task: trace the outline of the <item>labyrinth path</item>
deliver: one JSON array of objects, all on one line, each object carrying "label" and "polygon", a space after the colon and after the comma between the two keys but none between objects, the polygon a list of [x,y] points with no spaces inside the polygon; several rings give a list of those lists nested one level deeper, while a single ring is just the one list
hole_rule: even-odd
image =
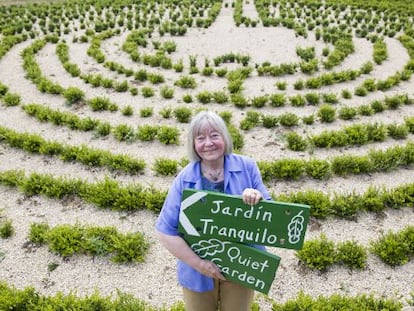
[{"label": "labyrinth path", "polygon": [[[117,288],[156,307],[170,306],[181,300],[181,290],[176,281],[175,259],[156,241],[154,224],[165,194],[178,171],[187,163],[185,142],[188,123],[198,110],[207,109],[220,113],[229,122],[237,151],[256,159],[269,190],[275,199],[287,198],[312,205],[313,217],[306,236],[308,241],[323,236],[336,243],[354,241],[367,248],[387,232],[399,232],[414,224],[414,142],[414,49],[413,6],[398,3],[382,7],[356,1],[353,7],[345,1],[266,1],[142,1],[117,0],[113,1],[71,1],[45,4],[0,6],[0,224],[11,221],[15,233],[7,238],[0,238],[0,280],[20,289],[31,286],[44,295],[74,292],[81,296],[98,290],[103,295],[116,295]],[[414,300],[414,274],[413,253],[407,263],[392,266],[369,250],[365,268],[353,269],[336,264],[323,271],[306,267],[292,250],[268,249],[283,258],[267,300],[259,293],[256,298],[263,310],[270,310],[270,301],[283,302],[296,297],[301,291],[312,296],[339,294],[346,295],[371,294],[396,300],[407,306]],[[28,238],[34,223],[48,224],[50,228],[63,225],[104,227],[111,226],[123,234],[140,232],[149,243],[142,262],[115,263],[107,256],[80,254],[64,256],[50,250],[48,245],[38,245]],[[87,191],[48,197],[54,182],[79,180],[90,186],[107,183],[108,187],[94,197]],[[353,196],[365,203],[360,206],[334,204],[324,211],[323,199]],[[121,204],[116,198],[115,187],[140,188]],[[55,181],[41,188],[42,177]],[[389,194],[404,188],[400,197]],[[133,198],[135,193],[143,194],[141,199]]]}]

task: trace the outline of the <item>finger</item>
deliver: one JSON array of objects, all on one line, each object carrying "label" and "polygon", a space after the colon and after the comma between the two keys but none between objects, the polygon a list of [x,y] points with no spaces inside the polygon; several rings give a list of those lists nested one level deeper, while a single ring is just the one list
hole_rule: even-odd
[{"label": "finger", "polygon": [[208,275],[216,279],[225,280],[225,278],[222,274],[218,266],[213,263],[212,262],[212,266],[209,267],[210,273],[212,275]]},{"label": "finger", "polygon": [[210,274],[209,276],[211,276],[211,277],[223,280],[225,280],[225,278],[222,274],[219,269],[213,269]]},{"label": "finger", "polygon": [[208,276],[212,277],[216,277],[216,276],[221,273],[220,272],[219,268],[213,265],[212,265],[208,267]]},{"label": "finger", "polygon": [[221,280],[226,280],[226,279],[220,272],[217,274],[217,278]]},{"label": "finger", "polygon": [[254,189],[246,189],[243,193],[242,198],[244,203],[250,205],[254,205],[258,203],[260,201],[261,197],[261,193],[258,191]]},{"label": "finger", "polygon": [[249,195],[249,204],[254,205],[260,200],[257,197],[257,195],[254,191],[253,193]]}]

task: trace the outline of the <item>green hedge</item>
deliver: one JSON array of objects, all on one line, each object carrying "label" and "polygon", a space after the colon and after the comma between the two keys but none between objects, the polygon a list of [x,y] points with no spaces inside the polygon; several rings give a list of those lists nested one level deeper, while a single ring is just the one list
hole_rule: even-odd
[{"label": "green hedge", "polygon": [[365,247],[352,240],[350,241],[343,241],[336,244],[332,241],[327,239],[326,235],[322,234],[317,238],[305,241],[302,249],[296,252],[296,255],[302,263],[312,269],[325,271],[334,264],[344,265],[353,269],[364,269],[366,266],[368,251],[376,255],[385,263],[392,266],[404,265],[414,257],[414,226],[408,226],[398,232],[391,232],[383,233],[380,237],[375,240],[371,240],[369,246]]},{"label": "green hedge", "polygon": [[59,199],[68,196],[78,196],[82,199],[100,208],[114,210],[127,210],[132,211],[137,210],[148,209],[157,212],[160,210],[165,199],[166,191],[159,190],[152,187],[144,187],[138,184],[132,184],[122,185],[117,181],[108,177],[95,183],[90,183],[77,179],[72,179],[60,177],[55,177],[49,174],[33,173],[26,177],[24,171],[13,171],[5,171],[0,173],[0,184],[17,187],[24,193],[29,196],[36,195],[43,195],[50,198]]},{"label": "green hedge", "polygon": [[[72,195],[78,196],[87,202],[95,205],[100,208],[115,210],[134,210],[147,209],[159,212],[168,192],[152,187],[145,188],[138,184],[121,185],[118,181],[107,177],[95,183],[90,183],[77,179],[69,179],[45,174],[33,173],[28,176],[22,171],[11,170],[0,172],[0,184],[17,187],[27,195],[44,195],[51,198],[59,199]],[[310,190],[272,196],[278,201],[307,204],[311,206],[311,215],[318,218],[325,218],[329,216],[346,217],[352,217],[361,211],[378,212],[388,208],[414,207],[414,184],[410,183],[388,190],[383,188],[371,187],[364,193],[360,194],[350,193],[330,195],[317,190]]]},{"label": "green hedge", "polygon": [[50,141],[43,139],[40,135],[25,133],[20,133],[0,126],[0,143],[6,143],[15,148],[20,148],[28,152],[52,156],[58,156],[64,161],[76,161],[89,166],[107,167],[111,170],[120,170],[130,174],[134,174],[142,172],[146,165],[144,160],[140,159],[135,159],[129,156],[120,154],[116,155],[104,150],[90,148],[85,145],[77,146],[70,146],[62,144],[56,141]]},{"label": "green hedge", "polygon": [[112,261],[118,263],[125,263],[132,262],[141,263],[145,261],[145,256],[149,247],[149,243],[140,232],[123,234],[119,233],[115,227],[106,226],[104,227],[82,226],[80,224],[70,225],[67,224],[56,226],[50,229],[48,224],[44,223],[32,223],[30,228],[29,239],[32,242],[40,245],[47,244],[50,250],[64,257],[82,253],[93,256],[110,256]]}]

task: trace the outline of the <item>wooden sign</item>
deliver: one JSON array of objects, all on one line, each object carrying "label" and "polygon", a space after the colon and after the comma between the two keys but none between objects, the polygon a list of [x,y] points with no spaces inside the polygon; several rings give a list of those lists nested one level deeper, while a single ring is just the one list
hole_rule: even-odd
[{"label": "wooden sign", "polygon": [[306,205],[269,201],[263,200],[254,206],[244,204],[240,196],[235,196],[214,192],[185,189],[181,204],[178,229],[187,243],[202,258],[210,260],[217,264],[226,279],[263,293],[267,294],[274,279],[280,261],[280,257],[247,245],[255,244],[295,249],[302,248],[303,243],[310,212],[310,207]]},{"label": "wooden sign", "polygon": [[252,206],[244,204],[241,197],[214,192],[204,191],[197,191],[193,189],[185,189],[183,195],[181,206],[178,231],[185,235],[207,238],[214,238],[224,241],[230,241],[247,244],[257,244],[292,249],[302,249],[306,229],[310,214],[310,207],[306,205],[265,200],[260,201],[257,205]]},{"label": "wooden sign", "polygon": [[201,238],[193,236],[185,236],[185,240],[190,246],[201,258],[213,261],[220,269],[222,274],[229,280],[260,292],[267,294],[272,284],[280,261],[280,257],[243,244],[227,241],[223,241],[213,238]]}]

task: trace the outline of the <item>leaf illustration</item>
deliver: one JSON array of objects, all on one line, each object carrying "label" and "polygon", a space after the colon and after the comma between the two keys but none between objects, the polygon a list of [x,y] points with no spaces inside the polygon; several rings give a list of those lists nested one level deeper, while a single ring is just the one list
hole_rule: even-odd
[{"label": "leaf illustration", "polygon": [[204,258],[208,256],[213,256],[218,253],[222,253],[224,251],[225,245],[229,242],[223,242],[219,240],[215,239],[211,239],[207,240],[202,240],[190,246],[201,258]]},{"label": "leaf illustration", "polygon": [[288,226],[288,231],[289,241],[291,244],[295,244],[299,242],[300,241],[300,237],[304,227],[303,225],[304,221],[304,217],[302,215],[302,210],[301,212],[291,219],[291,220]]}]

